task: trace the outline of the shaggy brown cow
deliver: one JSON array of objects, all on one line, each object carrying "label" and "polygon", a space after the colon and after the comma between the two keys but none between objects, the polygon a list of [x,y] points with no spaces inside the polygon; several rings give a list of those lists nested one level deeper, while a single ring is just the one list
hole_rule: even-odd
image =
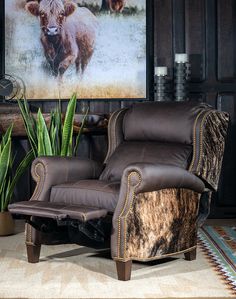
[{"label": "shaggy brown cow", "polygon": [[106,0],[108,6],[110,10],[110,11],[115,12],[122,12],[124,8],[125,4],[126,1],[124,0]]},{"label": "shaggy brown cow", "polygon": [[87,8],[78,8],[76,4],[71,1],[57,0],[40,0],[39,2],[33,1],[28,2],[25,7],[32,15],[39,17],[41,29],[41,40],[44,50],[46,58],[50,65],[54,75],[61,77],[70,65],[75,63],[77,71],[81,71],[83,73],[93,53],[94,49],[95,38],[97,25],[97,21],[94,15]]}]

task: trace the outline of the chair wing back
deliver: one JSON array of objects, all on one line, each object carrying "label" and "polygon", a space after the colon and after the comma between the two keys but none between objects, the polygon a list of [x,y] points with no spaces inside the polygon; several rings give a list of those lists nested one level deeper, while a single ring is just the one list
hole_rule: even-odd
[{"label": "chair wing back", "polygon": [[229,116],[228,113],[218,111],[210,109],[211,110],[201,111],[196,118],[193,128],[193,156],[189,171],[195,174],[205,181],[206,185],[211,189],[215,191],[217,190],[221,169],[225,145],[225,142],[229,120]]},{"label": "chair wing back", "polygon": [[121,178],[124,169],[129,163],[138,162],[145,162],[169,164],[181,167],[189,170],[204,180],[212,190],[216,190],[221,168],[225,139],[229,117],[228,114],[214,110],[208,105],[204,103],[192,102],[147,102],[145,103],[137,103],[130,108],[117,111],[110,118],[108,129],[109,146],[107,155],[105,161],[106,167],[99,179],[117,180]]},{"label": "chair wing back", "polygon": [[124,139],[123,132],[123,120],[124,116],[128,109],[129,108],[123,108],[125,109],[118,110],[114,112],[111,116],[109,120],[108,129],[108,151],[105,159],[104,162],[106,164],[111,155],[112,155],[117,147],[122,143]]}]

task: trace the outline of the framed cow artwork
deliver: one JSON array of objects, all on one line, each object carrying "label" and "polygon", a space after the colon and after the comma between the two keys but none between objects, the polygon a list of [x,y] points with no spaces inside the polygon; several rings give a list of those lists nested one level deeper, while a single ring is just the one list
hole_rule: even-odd
[{"label": "framed cow artwork", "polygon": [[2,72],[20,77],[26,86],[26,98],[30,100],[43,100],[68,99],[74,91],[80,99],[91,100],[95,99],[110,100],[139,99],[144,100],[149,98],[148,94],[151,75],[150,72],[151,16],[148,16],[150,1],[146,0],[2,0],[1,5],[2,34],[5,42],[1,50]]}]

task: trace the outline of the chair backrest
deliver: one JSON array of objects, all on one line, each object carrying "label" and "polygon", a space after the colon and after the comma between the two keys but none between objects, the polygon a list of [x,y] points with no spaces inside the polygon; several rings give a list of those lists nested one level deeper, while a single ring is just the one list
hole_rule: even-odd
[{"label": "chair backrest", "polygon": [[208,105],[204,103],[192,102],[146,102],[134,104],[131,108],[118,110],[110,118],[108,131],[109,139],[109,148],[105,162],[106,166],[100,178],[103,180],[120,180],[124,169],[131,163],[139,162],[160,163],[177,166],[188,169],[203,179],[212,189],[216,189],[217,187],[221,166],[228,121],[228,114],[214,110]]}]

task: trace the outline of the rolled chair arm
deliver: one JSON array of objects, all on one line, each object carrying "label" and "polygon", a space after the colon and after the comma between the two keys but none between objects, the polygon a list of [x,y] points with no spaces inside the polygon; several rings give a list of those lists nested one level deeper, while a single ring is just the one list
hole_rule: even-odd
[{"label": "rolled chair arm", "polygon": [[52,186],[64,183],[77,181],[83,179],[94,179],[98,178],[101,173],[103,168],[102,164],[96,162],[88,159],[81,159],[74,157],[41,157],[35,159],[32,165],[31,171],[33,179],[37,182],[36,188],[31,200],[49,201],[51,188]]},{"label": "rolled chair arm", "polygon": [[131,173],[135,173],[131,178],[130,183],[136,185],[135,193],[157,191],[161,189],[172,188],[184,188],[192,190],[201,193],[204,191],[205,186],[202,180],[188,171],[179,167],[168,165],[161,164],[143,163],[136,163],[128,166],[124,171],[122,181],[126,181],[128,177]]},{"label": "rolled chair arm", "polygon": [[[111,249],[113,259],[125,261],[132,258],[129,256],[147,258],[153,255],[149,251],[150,248],[155,245],[149,239],[150,243],[149,245],[144,239],[143,244],[149,248],[148,250],[144,249],[140,249],[141,251],[134,252],[134,255],[130,255],[128,242],[129,236],[137,234],[136,228],[141,229],[145,232],[143,236],[146,236],[151,228],[145,226],[144,219],[140,220],[140,211],[145,214],[145,209],[138,206],[140,203],[140,198],[147,198],[152,199],[152,192],[160,191],[163,189],[184,190],[187,201],[187,210],[191,209],[195,211],[193,216],[188,218],[191,223],[191,218],[197,217],[196,213],[198,205],[198,193],[202,193],[204,190],[204,183],[196,176],[181,168],[169,165],[145,163],[135,163],[127,166],[123,173],[119,198],[113,217],[113,227],[111,239]],[[158,215],[157,208],[146,200],[143,200],[142,204],[153,208],[154,209],[149,211],[147,218],[158,219],[164,215]],[[133,244],[134,247],[139,246],[140,242],[136,240]],[[157,223],[153,223],[153,227],[156,227]],[[166,240],[167,247],[169,248],[169,244]],[[175,200],[179,201],[178,195]],[[150,196],[145,195],[146,191]],[[129,221],[133,216],[133,221]],[[183,243],[180,247],[185,247]],[[189,224],[183,224],[184,227]],[[174,190],[172,194],[176,194]],[[160,241],[156,240],[154,243]]]}]

